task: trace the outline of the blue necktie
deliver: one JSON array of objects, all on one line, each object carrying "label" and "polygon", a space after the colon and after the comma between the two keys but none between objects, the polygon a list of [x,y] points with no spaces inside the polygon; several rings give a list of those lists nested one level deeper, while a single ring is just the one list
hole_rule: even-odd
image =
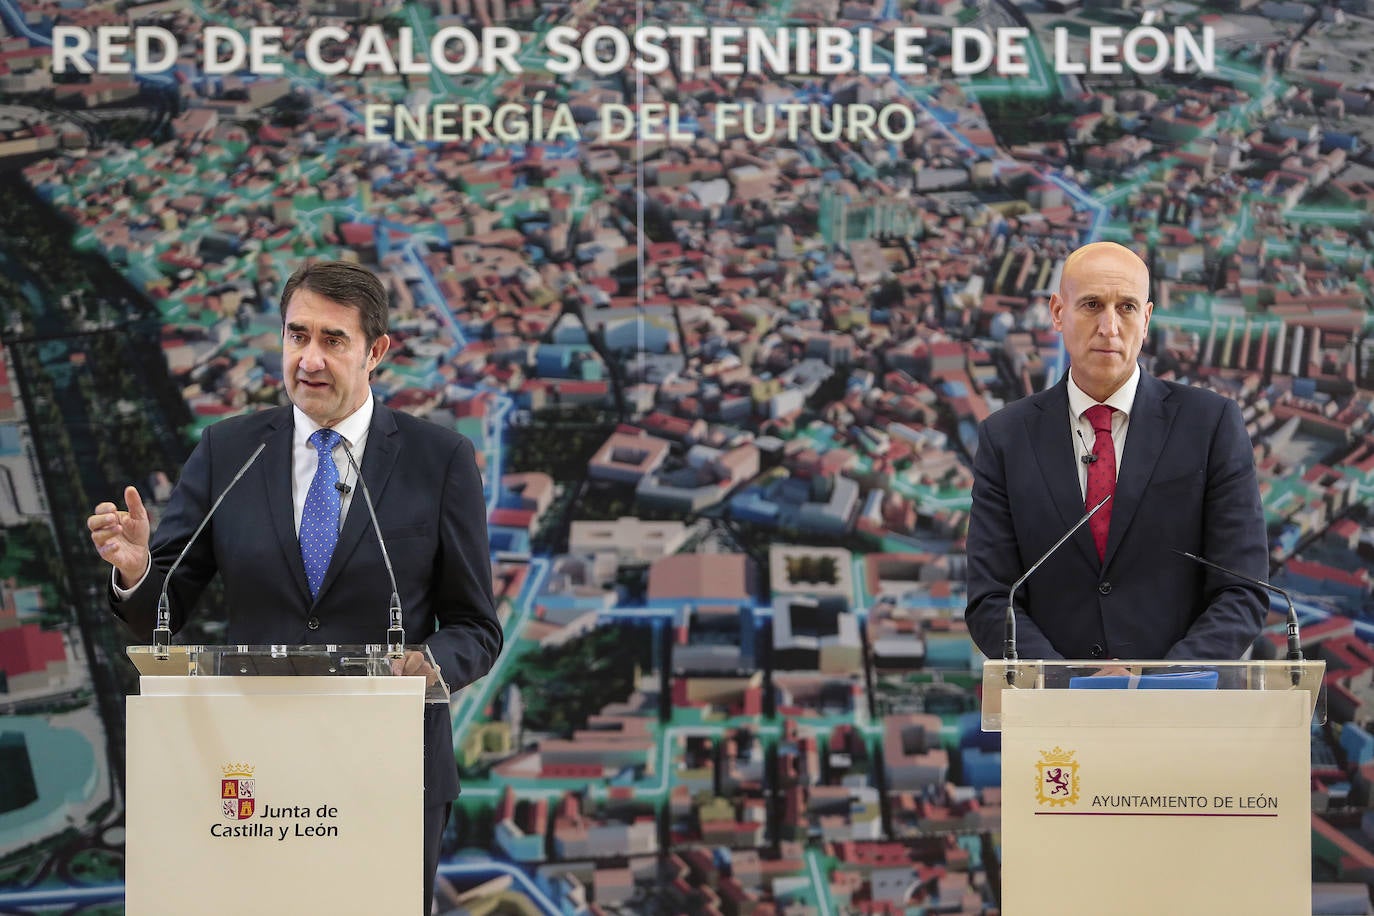
[{"label": "blue necktie", "polygon": [[317,595],[337,541],[342,495],[337,486],[339,479],[338,470],[332,457],[332,451],[341,439],[340,433],[323,427],[311,435],[309,441],[318,451],[318,465],[307,494],[302,515],[299,537],[301,552],[312,601]]}]

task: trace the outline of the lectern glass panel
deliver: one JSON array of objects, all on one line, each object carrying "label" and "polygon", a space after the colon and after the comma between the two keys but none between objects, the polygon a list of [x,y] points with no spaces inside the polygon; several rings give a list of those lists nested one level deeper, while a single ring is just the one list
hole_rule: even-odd
[{"label": "lectern glass panel", "polygon": [[1105,683],[1114,688],[1133,690],[1164,689],[1193,689],[1259,691],[1299,691],[1307,693],[1315,721],[1323,724],[1326,719],[1326,696],[1323,686],[1325,661],[1205,661],[1173,662],[1116,660],[1104,662],[1031,660],[1019,661],[987,660],[983,668],[982,726],[984,731],[1000,731],[1002,727],[1002,695],[1004,691],[1084,689]]},{"label": "lectern glass panel", "polygon": [[[392,659],[385,644],[327,645],[281,646],[219,645],[215,646],[170,646],[166,658],[160,658],[157,648],[152,646],[131,646],[127,654],[142,676],[272,677],[291,676],[326,677],[396,677]],[[425,701],[429,703],[449,703],[449,689],[441,678],[426,688]],[[438,667],[428,647],[424,645],[407,645],[406,652],[419,652],[437,672]]]}]

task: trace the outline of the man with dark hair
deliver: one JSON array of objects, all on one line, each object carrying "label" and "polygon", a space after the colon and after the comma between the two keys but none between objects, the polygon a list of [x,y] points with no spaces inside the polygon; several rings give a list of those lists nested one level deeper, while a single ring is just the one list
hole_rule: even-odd
[{"label": "man with dark hair", "polygon": [[[375,504],[380,532],[391,550],[408,644],[426,643],[450,688],[456,690],[485,675],[501,652],[504,636],[493,606],[483,492],[472,443],[459,434],[376,403],[368,379],[388,350],[386,289],[369,270],[338,261],[307,265],[291,276],[282,294],[283,376],[291,405],[233,418],[208,427],[187,462],[151,544],[148,514],[135,487],[125,488],[126,511],[102,502],[88,521],[94,546],[114,570],[109,595],[111,608],[140,638],[151,639],[159,594],[168,570],[229,480],[261,443],[266,448],[186,556],[169,585],[172,630],[180,629],[215,572],[222,574],[228,606],[227,643],[263,645],[380,643],[384,640],[391,587],[345,448],[351,450]],[[443,705],[425,704],[425,913],[429,911],[440,840],[458,785],[450,719]],[[400,674],[434,676],[420,653],[407,653]]]},{"label": "man with dark hair", "polygon": [[1178,556],[1174,550],[1188,551],[1256,579],[1267,576],[1267,539],[1249,436],[1236,403],[1213,392],[1160,380],[1143,372],[1137,362],[1152,317],[1148,267],[1135,253],[1115,243],[1093,243],[1066,258],[1060,289],[1050,298],[1051,317],[1070,357],[1070,371],[1054,388],[1014,402],[989,417],[980,427],[967,548],[968,582],[967,625],[976,643],[988,657],[1002,658],[1008,588],[1093,506],[1107,498],[1100,510],[1025,583],[1016,595],[1017,649],[1021,658],[1238,659],[1261,629],[1268,599],[1261,589]]},{"label": "man with dark hair", "polygon": [[280,312],[285,327],[288,307],[297,289],[304,289],[337,303],[356,309],[359,313],[364,342],[370,347],[388,332],[389,298],[384,287],[372,272],[354,263],[342,261],[311,262],[296,270],[288,279],[281,294]]}]

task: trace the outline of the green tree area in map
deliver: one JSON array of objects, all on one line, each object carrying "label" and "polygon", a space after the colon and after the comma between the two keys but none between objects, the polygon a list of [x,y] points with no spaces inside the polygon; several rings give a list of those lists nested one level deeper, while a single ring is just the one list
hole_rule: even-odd
[{"label": "green tree area in map", "polygon": [[637,673],[648,662],[653,638],[649,629],[601,627],[562,646],[542,649],[526,657],[512,681],[520,687],[525,702],[524,725],[526,729],[566,735],[585,724],[589,717],[613,702],[623,700],[635,690]]},{"label": "green tree area in map", "polygon": [[31,522],[24,525],[0,529],[0,581],[13,579],[22,585],[41,585],[45,607],[56,608],[58,599],[54,583],[62,579],[62,562],[48,528],[39,522]]}]

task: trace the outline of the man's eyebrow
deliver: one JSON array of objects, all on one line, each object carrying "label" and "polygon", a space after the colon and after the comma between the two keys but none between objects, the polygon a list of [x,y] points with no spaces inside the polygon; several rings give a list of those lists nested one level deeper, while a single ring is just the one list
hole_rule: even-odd
[{"label": "man's eyebrow", "polygon": [[[1100,301],[1102,297],[1100,293],[1085,293],[1074,300],[1074,304],[1082,304],[1091,302]],[[1133,295],[1128,294],[1120,297],[1118,301],[1121,304],[1126,304],[1138,306],[1142,304],[1142,299]]]},{"label": "man's eyebrow", "polygon": [[[336,329],[326,328],[321,330],[322,335],[328,337],[338,337],[348,339],[350,335],[345,329]],[[294,322],[288,322],[286,326],[287,330],[294,332],[307,332],[309,328],[302,324]]]}]

